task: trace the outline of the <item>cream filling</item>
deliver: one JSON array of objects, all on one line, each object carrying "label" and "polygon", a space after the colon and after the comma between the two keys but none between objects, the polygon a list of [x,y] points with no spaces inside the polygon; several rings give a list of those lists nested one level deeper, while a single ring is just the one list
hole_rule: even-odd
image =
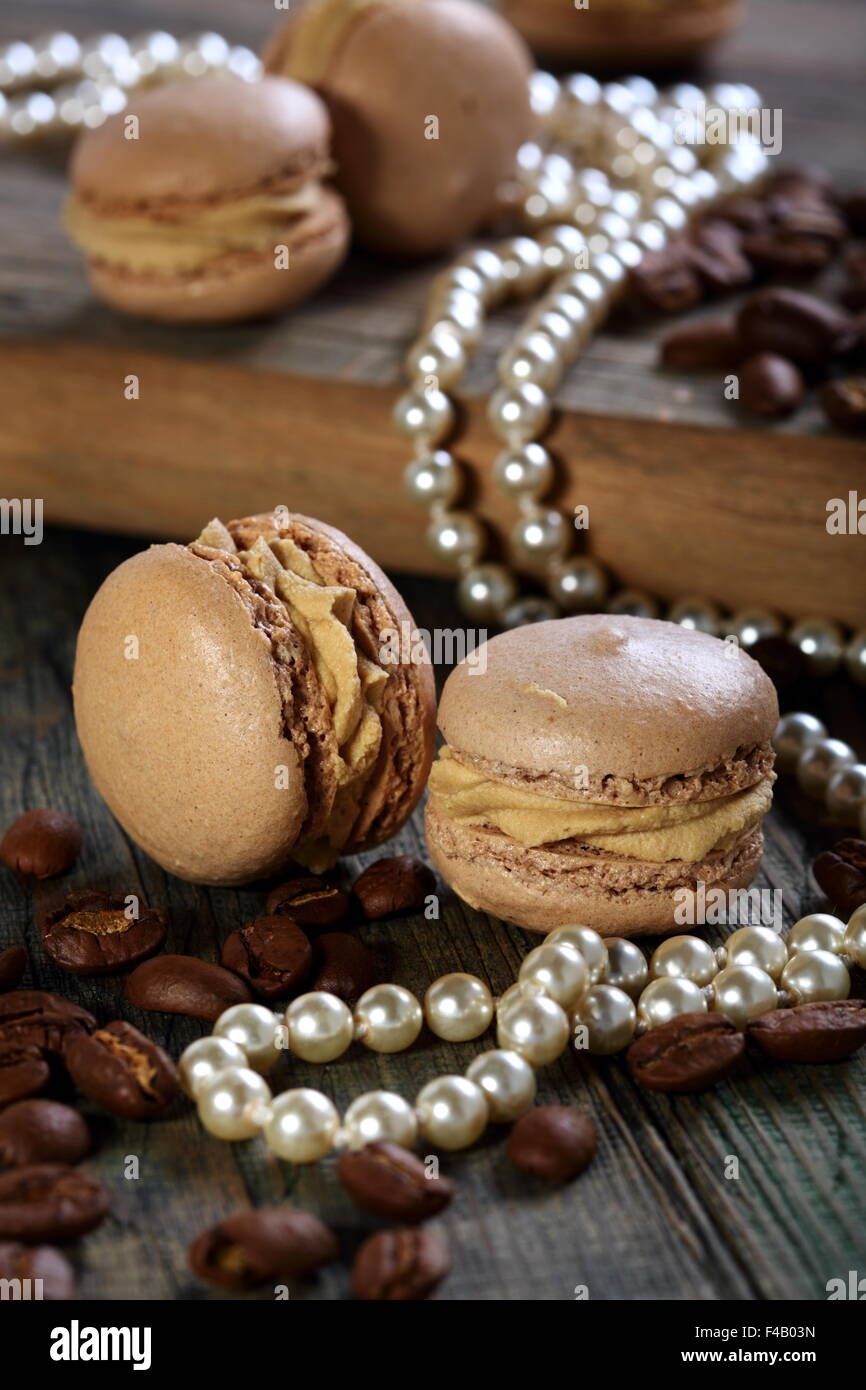
[{"label": "cream filling", "polygon": [[230,253],[272,250],[285,236],[286,222],[315,208],[321,189],[318,179],[308,179],[291,193],[280,195],[258,194],[169,217],[117,216],[101,213],[75,195],[66,202],[63,222],[72,240],[88,258],[115,264],[133,272],[159,271],[170,272],[196,271]]},{"label": "cream filling", "polygon": [[312,0],[303,9],[293,28],[290,45],[280,64],[280,70],[283,74],[308,85],[316,85],[325,75],[332,56],[346,29],[365,10],[384,3],[393,3],[393,0]]},{"label": "cream filling", "polygon": [[351,631],[357,595],[349,588],[324,584],[306,553],[288,537],[268,542],[260,536],[250,550],[238,551],[232,536],[217,519],[208,524],[198,539],[199,543],[233,553],[251,576],[266,584],[288,609],[293,624],[304,640],[329,704],[339,751],[335,768],[338,787],[326,837],[295,846],[292,857],[317,873],[335,863],[359,814],[362,793],[377,761],[382,739],[381,712],[388,673],[359,650]]},{"label": "cream filling", "polygon": [[578,802],[544,796],[493,780],[459,762],[448,747],[444,747],[431,771],[429,789],[442,813],[452,822],[495,827],[528,848],[569,839],[623,856],[651,862],[696,861],[728,848],[735,838],[758,823],[771,806],[774,773],[745,790],[708,801],[634,808]]}]

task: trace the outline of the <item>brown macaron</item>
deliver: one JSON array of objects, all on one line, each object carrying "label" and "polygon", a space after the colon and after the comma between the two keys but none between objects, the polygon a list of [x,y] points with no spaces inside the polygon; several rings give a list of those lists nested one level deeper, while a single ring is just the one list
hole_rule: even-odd
[{"label": "brown macaron", "polygon": [[573,59],[583,68],[601,66],[621,71],[654,69],[693,59],[707,46],[723,37],[739,22],[742,12],[741,0],[593,0],[579,5],[573,0],[504,0],[503,13],[536,52],[562,59]]},{"label": "brown macaron", "polygon": [[311,0],[272,37],[263,57],[267,69],[309,84],[323,96],[332,117],[338,187],[347,200],[356,236],[371,248],[399,256],[427,255],[445,250],[479,229],[497,210],[497,189],[514,174],[518,149],[530,136],[533,124],[528,93],[532,62],[520,37],[492,10],[471,0]]},{"label": "brown macaron", "polygon": [[338,267],[348,247],[349,227],[342,199],[323,180],[330,172],[330,118],[317,95],[298,84],[275,77],[252,82],[224,74],[174,83],[133,96],[129,108],[81,137],[74,150],[70,171],[72,193],[65,207],[66,230],[85,256],[93,290],[113,308],[141,317],[180,323],[226,322],[277,313],[314,292]]},{"label": "brown macaron", "polygon": [[126,831],[165,869],[194,882],[239,885],[279,872],[294,861],[319,872],[339,857],[387,841],[410,815],[425,785],[434,746],[435,696],[431,665],[418,657],[420,643],[398,639],[416,629],[399,594],[374,562],[342,533],[318,521],[280,510],[224,525],[213,521],[191,545],[161,544],[134,556],[109,575],[88,609],[79,634],[73,692],[79,738],[95,784]]},{"label": "brown macaron", "polygon": [[747,887],[759,867],[762,847],[761,819],[771,803],[773,753],[770,742],[779,715],[775,689],[758,664],[736,645],[670,623],[624,616],[587,615],[522,627],[494,638],[455,669],[444,686],[438,724],[448,743],[431,772],[426,827],[431,858],[441,874],[471,906],[539,932],[580,922],[610,936],[671,930],[683,892],[696,891],[698,882],[726,889]]}]

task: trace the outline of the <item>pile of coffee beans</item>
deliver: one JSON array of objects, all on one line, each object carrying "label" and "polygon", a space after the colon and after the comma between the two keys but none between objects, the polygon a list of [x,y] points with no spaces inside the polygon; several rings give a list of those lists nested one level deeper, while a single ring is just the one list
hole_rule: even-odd
[{"label": "pile of coffee beans", "polygon": [[[782,419],[798,409],[810,384],[818,385],[818,401],[829,423],[846,432],[866,432],[866,375],[862,365],[866,345],[866,243],[852,239],[866,232],[862,216],[866,192],[837,195],[823,170],[796,167],[770,176],[764,198],[734,196],[723,201],[708,215],[658,253],[647,256],[630,276],[635,298],[656,311],[679,314],[704,300],[770,280],[776,282],[749,294],[738,313],[688,324],[670,334],[661,346],[661,365],[679,369],[738,371],[740,404],[747,412],[768,419]],[[823,271],[840,256],[847,281],[837,303],[777,283],[801,283]]]},{"label": "pile of coffee beans", "polygon": [[846,837],[818,855],[812,867],[815,879],[832,906],[834,913],[846,919],[860,906],[866,902],[866,841],[851,837]]}]

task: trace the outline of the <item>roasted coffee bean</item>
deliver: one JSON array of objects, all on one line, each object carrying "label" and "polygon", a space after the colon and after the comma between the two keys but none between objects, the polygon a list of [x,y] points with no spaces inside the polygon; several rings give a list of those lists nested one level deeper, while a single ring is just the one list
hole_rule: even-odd
[{"label": "roasted coffee bean", "polygon": [[802,365],[823,365],[854,347],[857,340],[856,324],[845,311],[832,304],[790,289],[780,288],[760,291],[748,297],[738,315],[738,330],[749,353],[769,352],[777,353]]},{"label": "roasted coffee bean", "polygon": [[0,993],[15,989],[27,967],[28,961],[26,950],[20,946],[13,946],[0,953]]},{"label": "roasted coffee bean", "polygon": [[731,223],[745,233],[764,229],[769,225],[770,219],[769,209],[765,200],[735,195],[721,201],[717,206],[717,215],[726,221]]},{"label": "roasted coffee bean", "polygon": [[337,1173],[345,1189],[359,1206],[377,1216],[409,1224],[419,1223],[435,1216],[451,1202],[454,1188],[446,1178],[428,1177],[424,1163],[414,1154],[395,1144],[377,1141],[357,1150],[346,1150],[338,1162]]},{"label": "roasted coffee bean", "polygon": [[332,1231],[313,1215],[291,1207],[272,1207],[242,1212],[228,1218],[201,1234],[189,1249],[189,1262],[194,1273],[207,1282],[229,1290],[245,1291],[284,1280],[307,1276],[337,1257],[337,1241]]},{"label": "roasted coffee bean", "polygon": [[681,239],[670,242],[662,251],[648,253],[630,273],[629,281],[631,289],[642,302],[652,309],[664,313],[681,313],[699,303],[703,297],[703,287],[699,276],[691,260],[687,243]]},{"label": "roasted coffee bean", "polygon": [[4,1242],[0,1244],[0,1280],[18,1280],[22,1287],[22,1297],[47,1301],[67,1301],[75,1297],[75,1276],[71,1265],[63,1254],[49,1246],[30,1247],[18,1243]]},{"label": "roasted coffee bean", "polygon": [[45,1088],[50,1078],[50,1069],[40,1049],[34,1045],[0,1041],[0,1110],[11,1104],[37,1094]]},{"label": "roasted coffee bean", "polygon": [[142,1010],[184,1015],[214,1023],[224,1011],[233,1005],[250,1001],[251,995],[246,985],[238,976],[218,965],[193,957],[178,955],[164,955],[143,962],[127,978],[123,992],[131,1004]]},{"label": "roasted coffee bean", "polygon": [[832,848],[818,855],[813,866],[814,877],[836,912],[846,919],[861,905],[866,902],[866,841],[851,837],[847,837],[837,842]]},{"label": "roasted coffee bean", "polygon": [[733,366],[741,359],[742,350],[734,318],[719,318],[686,324],[667,335],[661,347],[661,361],[664,366],[686,370]]},{"label": "roasted coffee bean", "polygon": [[416,911],[423,907],[427,897],[435,891],[436,879],[432,871],[422,860],[410,855],[379,859],[367,868],[355,882],[353,890],[360,902],[365,916],[369,921],[396,914]]},{"label": "roasted coffee bean", "polygon": [[84,1009],[73,1003],[49,992],[34,990],[16,990],[0,995],[0,1043],[9,1042],[24,1045],[31,1044],[45,1051],[60,1053],[66,1037],[72,1032],[93,1030],[96,1026],[96,1019]]},{"label": "roasted coffee bean", "polygon": [[745,1037],[723,1013],[686,1013],[678,1016],[650,1030],[631,1044],[626,1055],[627,1064],[634,1080],[647,1089],[664,1092],[683,1093],[698,1091],[709,1088],[726,1075],[742,1056],[745,1050]]},{"label": "roasted coffee bean", "polygon": [[739,372],[739,397],[741,405],[749,412],[765,418],[776,419],[790,415],[801,403],[806,388],[802,374],[794,363],[776,353],[764,352],[748,358],[742,365]]},{"label": "roasted coffee bean", "polygon": [[510,1161],[521,1171],[554,1182],[568,1182],[585,1170],[595,1155],[597,1147],[597,1132],[594,1120],[572,1107],[555,1105],[542,1105],[534,1108],[521,1117],[512,1129],[506,1149]]},{"label": "roasted coffee bean", "polygon": [[374,964],[372,954],[356,935],[342,932],[324,933],[317,939],[315,945],[315,974],[309,986],[311,990],[328,992],[336,995],[352,1007],[374,982]]},{"label": "roasted coffee bean", "polygon": [[0,1176],[0,1238],[31,1243],[45,1240],[61,1242],[75,1239],[93,1229],[103,1220],[109,1209],[108,1195],[98,1181],[81,1170],[61,1164],[42,1164],[14,1170]]},{"label": "roasted coffee bean", "polygon": [[68,894],[64,905],[48,913],[41,923],[42,945],[47,955],[62,969],[79,976],[105,976],[129,969],[161,949],[166,939],[166,922],[161,913],[137,902],[135,896],[92,890],[83,890]]},{"label": "roasted coffee bean", "polygon": [[224,943],[221,956],[222,964],[247,980],[255,993],[263,999],[283,998],[299,991],[310,973],[313,963],[313,951],[307,936],[289,917],[272,915],[256,919],[230,935]]},{"label": "roasted coffee bean", "polygon": [[446,1275],[450,1267],[450,1254],[443,1239],[426,1228],[411,1228],[379,1232],[369,1237],[359,1248],[353,1265],[352,1284],[356,1296],[363,1301],[419,1301],[429,1297]]},{"label": "roasted coffee bean", "polygon": [[761,271],[795,277],[814,275],[828,264],[833,254],[832,244],[820,238],[777,227],[770,231],[745,234],[743,241],[743,251],[753,266]]},{"label": "roasted coffee bean", "polygon": [[714,292],[727,293],[751,283],[753,276],[752,266],[742,251],[742,232],[732,223],[716,217],[699,221],[692,230],[689,242],[689,260],[704,284]]},{"label": "roasted coffee bean", "polygon": [[280,885],[269,894],[265,908],[268,915],[286,915],[306,931],[325,930],[348,922],[351,916],[352,906],[349,894],[339,887],[323,878],[309,876],[294,879]]},{"label": "roasted coffee bean", "polygon": [[823,412],[829,422],[845,432],[860,434],[866,432],[866,377],[861,376],[830,381],[823,385],[819,394],[819,402]]},{"label": "roasted coffee bean", "polygon": [[84,1158],[91,1146],[89,1130],[82,1116],[72,1107],[50,1100],[28,1098],[10,1106],[0,1114],[0,1161],[11,1168],[46,1163],[76,1164]]},{"label": "roasted coffee bean", "polygon": [[63,1060],[73,1081],[86,1096],[109,1112],[122,1118],[137,1120],[151,1120],[161,1116],[180,1092],[180,1078],[174,1062],[168,1054],[131,1025],[123,1021],[114,1021],[90,1034],[80,1034],[71,1038],[64,1049]]},{"label": "roasted coffee bean", "polygon": [[780,1061],[802,1063],[822,1063],[841,1060],[850,1056],[866,1042],[866,1000],[851,999],[843,1001],[823,1001],[779,1009],[757,1019],[748,1025],[748,1037],[768,1055]]},{"label": "roasted coffee bean", "polygon": [[80,828],[71,817],[49,808],[42,808],[24,813],[8,828],[0,842],[0,860],[13,871],[27,878],[44,879],[64,873],[72,866],[80,851],[82,840]]},{"label": "roasted coffee bean", "polygon": [[786,165],[771,171],[766,180],[765,191],[767,195],[788,194],[799,191],[803,194],[828,199],[833,198],[833,176],[822,166],[806,163]]}]

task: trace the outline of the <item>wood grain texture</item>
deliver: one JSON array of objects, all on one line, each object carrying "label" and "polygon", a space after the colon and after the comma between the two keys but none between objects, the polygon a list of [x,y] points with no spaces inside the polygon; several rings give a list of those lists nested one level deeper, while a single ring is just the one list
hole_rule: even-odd
[{"label": "wood grain texture", "polygon": [[[592,1300],[824,1299],[827,1279],[866,1265],[866,1109],[866,1058],[824,1067],[747,1066],[736,1079],[702,1097],[653,1097],[635,1088],[621,1061],[567,1056],[539,1073],[541,1101],[576,1104],[595,1118],[600,1134],[599,1156],[579,1181],[550,1190],[516,1173],[504,1156],[506,1131],[492,1128],[475,1149],[441,1160],[459,1193],[438,1224],[453,1248],[453,1270],[437,1296],[447,1300],[561,1301],[585,1284]],[[90,596],[106,573],[136,547],[130,541],[51,530],[38,550],[6,537],[0,543],[0,727],[3,752],[0,828],[26,808],[50,803],[80,820],[86,841],[81,860],[66,880],[41,885],[32,904],[7,872],[0,872],[0,948],[21,940],[31,952],[26,983],[59,991],[92,1009],[101,1022],[126,1017],[176,1055],[205,1028],[192,1020],[137,1012],[122,1000],[122,980],[84,981],[63,975],[39,950],[33,910],[61,891],[84,884],[128,889],[166,910],[172,926],[167,949],[216,959],[224,936],[262,910],[263,891],[206,890],[167,876],[125,839],[86,776],[72,723],[69,688],[76,630]],[[188,1106],[171,1120],[149,1126],[115,1121],[84,1105],[98,1142],[90,1162],[112,1192],[110,1220],[73,1250],[83,1298],[188,1299],[220,1298],[194,1280],[186,1265],[186,1246],[208,1224],[251,1203],[294,1201],[334,1225],[342,1258],[310,1283],[291,1288],[293,1299],[347,1299],[350,1255],[375,1223],[356,1209],[335,1180],[332,1160],[296,1170],[271,1158],[258,1142],[230,1146],[205,1136]],[[400,981],[420,994],[437,975],[459,968],[478,974],[500,993],[535,940],[444,895],[440,922],[417,916],[362,928],[381,978]],[[275,1089],[308,1084],[325,1090],[341,1110],[362,1090],[383,1086],[410,1097],[434,1075],[463,1069],[491,1040],[452,1046],[425,1033],[407,1054],[377,1057],[357,1047],[326,1069],[283,1057],[272,1074]],[[810,855],[832,836],[811,810],[796,809],[783,789],[770,821],[760,886],[783,888],[787,923],[820,904],[807,877]],[[421,626],[454,626],[449,585],[404,578],[400,584]],[[826,717],[866,754],[862,704],[846,684],[822,695]],[[424,854],[419,813],[394,847]],[[364,855],[343,865],[347,877],[376,855]],[[123,1177],[129,1155],[139,1159],[140,1177]],[[739,1179],[723,1177],[730,1156],[739,1159]]]}]

